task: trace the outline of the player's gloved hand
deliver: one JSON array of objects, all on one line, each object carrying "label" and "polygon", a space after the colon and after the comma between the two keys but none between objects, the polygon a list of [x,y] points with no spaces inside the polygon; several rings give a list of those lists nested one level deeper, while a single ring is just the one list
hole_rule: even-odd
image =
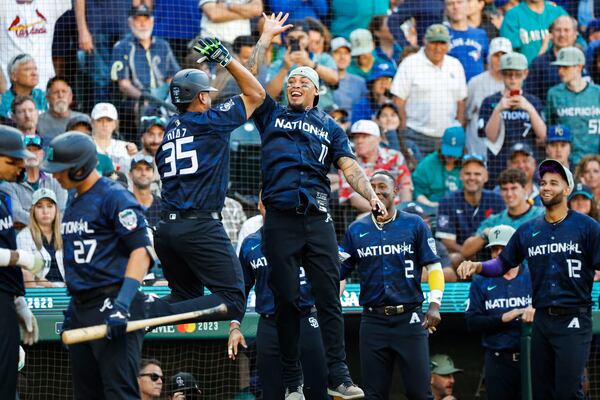
[{"label": "player's gloved hand", "polygon": [[46,266],[45,260],[38,254],[23,250],[17,250],[19,257],[17,264],[18,265],[32,273],[32,274],[38,278],[44,278],[43,272]]},{"label": "player's gloved hand", "polygon": [[126,333],[127,324],[129,316],[128,311],[123,307],[117,303],[113,303],[113,308],[109,311],[108,316],[106,320],[107,328],[107,339],[115,339],[124,336]]},{"label": "player's gloved hand", "polygon": [[39,331],[36,318],[30,310],[24,297],[20,296],[15,299],[14,302],[21,333],[23,343],[27,345],[33,345],[38,341],[39,335]]},{"label": "player's gloved hand", "polygon": [[202,38],[204,39],[199,39],[197,43],[193,48],[203,56],[197,61],[200,63],[207,59],[211,61],[219,63],[223,67],[225,67],[231,62],[232,58],[229,52],[225,46],[216,38]]}]

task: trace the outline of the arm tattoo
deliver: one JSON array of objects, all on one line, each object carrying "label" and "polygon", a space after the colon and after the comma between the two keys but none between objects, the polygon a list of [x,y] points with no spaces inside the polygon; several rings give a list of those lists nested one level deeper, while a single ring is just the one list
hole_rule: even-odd
[{"label": "arm tattoo", "polygon": [[366,199],[370,201],[375,195],[370,183],[363,170],[354,159],[347,157],[341,157],[338,162],[339,167],[342,171],[347,181],[354,190]]},{"label": "arm tattoo", "polygon": [[255,46],[249,59],[247,63],[247,68],[252,74],[256,76],[259,72],[259,68],[264,62],[265,55],[270,43],[265,44],[260,38]]}]

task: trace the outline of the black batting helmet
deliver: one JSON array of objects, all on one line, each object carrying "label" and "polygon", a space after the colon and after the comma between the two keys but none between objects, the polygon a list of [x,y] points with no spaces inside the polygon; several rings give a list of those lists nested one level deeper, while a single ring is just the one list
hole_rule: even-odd
[{"label": "black batting helmet", "polygon": [[69,170],[69,178],[73,181],[81,181],[91,174],[96,167],[98,162],[96,146],[93,140],[87,135],[83,133],[75,131],[69,131],[57,136],[50,142],[46,159],[41,167],[45,172],[52,173]]},{"label": "black batting helmet", "polygon": [[205,72],[195,69],[185,69],[176,73],[171,82],[169,89],[172,103],[176,105],[181,104],[188,104],[201,92],[210,92],[219,91],[215,88],[210,86],[209,76]]},{"label": "black batting helmet", "polygon": [[33,158],[36,156],[27,150],[23,140],[23,136],[20,131],[12,127],[4,125],[0,125],[0,155],[8,156],[19,159]]}]

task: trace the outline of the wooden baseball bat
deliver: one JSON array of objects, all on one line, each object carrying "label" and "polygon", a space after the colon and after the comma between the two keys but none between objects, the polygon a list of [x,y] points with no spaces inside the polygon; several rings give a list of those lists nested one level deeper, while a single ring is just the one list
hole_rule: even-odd
[{"label": "wooden baseball bat", "polygon": [[[189,312],[139,320],[128,321],[126,331],[130,332],[151,327],[170,324],[185,320],[191,320],[206,316],[213,315],[223,314],[227,312],[227,308],[225,304],[221,304],[211,308]],[[64,331],[61,336],[63,343],[67,345],[105,338],[107,334],[107,324],[97,325],[74,329]]]}]

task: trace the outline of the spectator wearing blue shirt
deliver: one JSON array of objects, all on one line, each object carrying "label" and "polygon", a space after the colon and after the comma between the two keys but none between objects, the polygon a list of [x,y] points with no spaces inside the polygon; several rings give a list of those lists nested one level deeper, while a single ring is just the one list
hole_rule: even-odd
[{"label": "spectator wearing blue shirt", "polygon": [[399,64],[402,53],[402,46],[397,42],[392,33],[388,24],[389,17],[386,15],[379,15],[373,17],[369,24],[368,29],[372,34],[375,46],[374,54],[377,59],[387,62],[395,66]]},{"label": "spectator wearing blue shirt", "polygon": [[577,22],[572,16],[564,15],[554,20],[549,29],[550,35],[551,48],[546,52],[536,57],[529,66],[529,72],[527,78],[524,83],[524,90],[545,102],[548,90],[561,82],[558,72],[559,67],[551,64],[557,59],[558,53],[560,49],[574,46],[577,40],[578,34]]},{"label": "spectator wearing blue shirt", "polygon": [[484,188],[484,184],[488,181],[487,165],[481,156],[475,155],[465,155],[463,159],[460,177],[464,190],[449,193],[440,201],[438,209],[438,219],[436,237],[440,239],[449,251],[454,268],[458,267],[462,258],[461,254],[462,246],[466,239],[473,235],[482,221],[503,210],[506,206],[500,195]]},{"label": "spectator wearing blue shirt", "polygon": [[488,149],[487,158],[490,175],[490,186],[495,185],[499,173],[506,168],[512,146],[518,142],[526,144],[529,148],[533,149],[544,144],[546,137],[546,125],[541,116],[542,106],[540,99],[522,90],[522,84],[528,74],[527,61],[524,55],[515,52],[501,56],[500,63],[505,89],[484,99],[479,116],[479,137],[486,137]]},{"label": "spectator wearing blue shirt", "polygon": [[282,10],[289,10],[290,20],[300,20],[309,17],[324,20],[327,18],[329,9],[327,0],[266,0],[266,7],[273,12],[278,12]]},{"label": "spectator wearing blue shirt", "polygon": [[449,55],[458,59],[461,63],[465,71],[466,80],[468,81],[473,77],[481,73],[485,70],[485,63],[487,56],[489,45],[489,40],[485,31],[481,29],[468,26],[467,7],[467,0],[445,0],[446,13],[449,21],[448,28],[451,37]]},{"label": "spectator wearing blue shirt", "polygon": [[[328,85],[335,86],[339,81],[339,77],[334,59],[328,53],[314,54],[309,51],[308,29],[303,22],[292,22],[294,25],[286,34],[285,38],[286,50],[283,58],[272,63],[267,74],[267,83],[265,87],[268,94],[275,99],[281,99],[285,104],[287,96],[280,96],[286,93],[287,83],[286,79],[290,71],[301,66],[308,66],[317,72],[320,81]],[[326,93],[320,94],[320,105],[324,107],[333,103],[333,95],[330,89],[325,87],[325,85],[321,85]]]},{"label": "spectator wearing blue shirt", "polygon": [[8,91],[2,94],[0,102],[0,117],[9,117],[13,100],[18,96],[31,96],[35,104],[36,108],[40,111],[45,111],[48,107],[44,92],[36,87],[39,82],[39,78],[37,66],[32,56],[28,54],[19,54],[11,59],[7,66],[7,72],[11,85]]},{"label": "spectator wearing blue shirt", "polygon": [[426,30],[430,25],[442,23],[444,18],[444,4],[443,0],[406,0],[392,9],[392,13],[389,19],[389,25],[392,32],[397,41],[401,43],[401,40],[404,35],[400,26],[412,17],[417,21],[416,25],[417,43],[422,43],[425,36]]},{"label": "spectator wearing blue shirt", "polygon": [[396,72],[393,66],[387,63],[381,63],[376,65],[372,68],[367,80],[367,86],[369,90],[368,95],[355,104],[352,109],[352,122],[364,119],[370,120],[383,103],[392,102],[390,90],[393,78]]},{"label": "spectator wearing blue shirt", "polygon": [[112,55],[113,60],[111,75],[112,80],[117,81],[121,94],[131,99],[138,99],[144,90],[151,91],[160,98],[166,98],[168,84],[173,76],[180,68],[169,45],[165,40],[153,36],[154,19],[152,11],[145,4],[131,10],[129,20],[131,33],[115,44]]},{"label": "spectator wearing blue shirt", "polygon": [[338,87],[333,91],[333,98],[336,104],[342,109],[349,113],[352,110],[353,106],[368,95],[368,91],[365,79],[357,75],[348,72],[347,70],[350,65],[352,59],[351,52],[351,43],[342,37],[336,37],[331,42],[331,53],[336,64],[339,77]]}]

